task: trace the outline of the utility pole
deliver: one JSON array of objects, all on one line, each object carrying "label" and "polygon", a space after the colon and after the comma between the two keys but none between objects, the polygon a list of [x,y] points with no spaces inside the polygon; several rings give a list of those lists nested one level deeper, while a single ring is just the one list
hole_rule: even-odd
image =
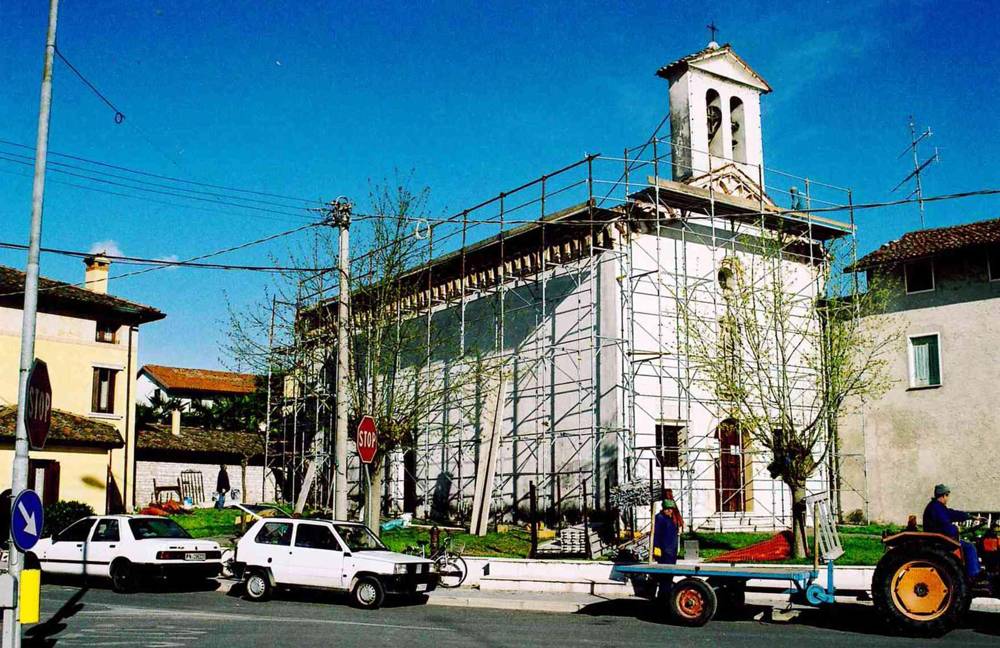
[{"label": "utility pole", "polygon": [[339,229],[339,288],[337,322],[337,348],[338,356],[336,380],[336,425],[334,449],[335,492],[334,518],[346,521],[348,514],[347,451],[348,429],[348,385],[350,378],[349,355],[350,259],[349,228],[353,204],[342,196],[331,204],[330,219]]},{"label": "utility pole", "polygon": [[[41,87],[32,196],[31,221],[25,283],[19,369],[14,462],[12,472],[11,502],[27,487],[28,463],[28,440],[25,420],[29,371],[33,363],[38,292],[40,245],[41,238],[45,172],[52,89],[53,62],[55,53],[58,0],[50,0],[49,17]],[[3,610],[2,648],[20,648],[21,634],[18,601],[15,596],[14,607]],[[9,543],[8,572],[16,582],[20,580],[24,558],[13,542],[13,523]]]}]

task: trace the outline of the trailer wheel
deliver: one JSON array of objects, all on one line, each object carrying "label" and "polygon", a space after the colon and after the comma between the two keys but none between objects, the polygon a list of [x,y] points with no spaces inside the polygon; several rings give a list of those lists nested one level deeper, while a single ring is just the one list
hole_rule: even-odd
[{"label": "trailer wheel", "polygon": [[715,592],[709,584],[701,579],[689,577],[674,584],[671,589],[669,596],[669,607],[672,619],[678,624],[691,627],[699,627],[705,625],[715,614],[718,603]]},{"label": "trailer wheel", "polygon": [[872,591],[875,608],[882,619],[893,629],[912,635],[927,637],[940,636],[955,628],[961,621],[969,605],[970,595],[962,563],[952,554],[940,546],[902,545],[886,553],[878,563],[872,580]]}]

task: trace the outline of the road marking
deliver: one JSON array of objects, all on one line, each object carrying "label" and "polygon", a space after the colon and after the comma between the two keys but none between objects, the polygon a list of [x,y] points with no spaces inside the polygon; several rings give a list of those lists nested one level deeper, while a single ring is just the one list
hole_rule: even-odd
[{"label": "road marking", "polygon": [[208,620],[240,620],[260,622],[302,622],[335,625],[344,625],[393,629],[428,631],[449,631],[451,628],[392,624],[328,619],[304,618],[293,618],[282,616],[266,616],[245,614],[219,613],[177,609],[173,610],[155,610],[122,606],[109,606],[105,609],[99,610],[82,610],[77,614],[128,618],[137,616],[148,617],[156,616],[169,617],[198,618]]}]

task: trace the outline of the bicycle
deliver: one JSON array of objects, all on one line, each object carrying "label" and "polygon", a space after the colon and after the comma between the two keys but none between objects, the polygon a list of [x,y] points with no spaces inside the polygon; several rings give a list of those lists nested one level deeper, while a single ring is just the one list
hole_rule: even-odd
[{"label": "bicycle", "polygon": [[428,559],[434,562],[437,571],[439,575],[439,584],[445,588],[457,588],[464,582],[468,574],[467,564],[460,554],[462,548],[455,549],[450,535],[445,537],[436,550],[428,553],[428,541],[424,540],[418,541],[418,547],[408,546],[405,553]]}]

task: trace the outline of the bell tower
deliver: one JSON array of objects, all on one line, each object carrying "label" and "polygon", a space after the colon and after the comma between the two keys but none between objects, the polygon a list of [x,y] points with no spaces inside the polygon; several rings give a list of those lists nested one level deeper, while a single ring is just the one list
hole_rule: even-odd
[{"label": "bell tower", "polygon": [[719,45],[713,41],[706,48],[659,69],[657,75],[668,80],[673,180],[687,181],[732,163],[756,183],[763,160],[760,107],[760,96],[771,91],[769,84],[733,52],[729,44]]}]

